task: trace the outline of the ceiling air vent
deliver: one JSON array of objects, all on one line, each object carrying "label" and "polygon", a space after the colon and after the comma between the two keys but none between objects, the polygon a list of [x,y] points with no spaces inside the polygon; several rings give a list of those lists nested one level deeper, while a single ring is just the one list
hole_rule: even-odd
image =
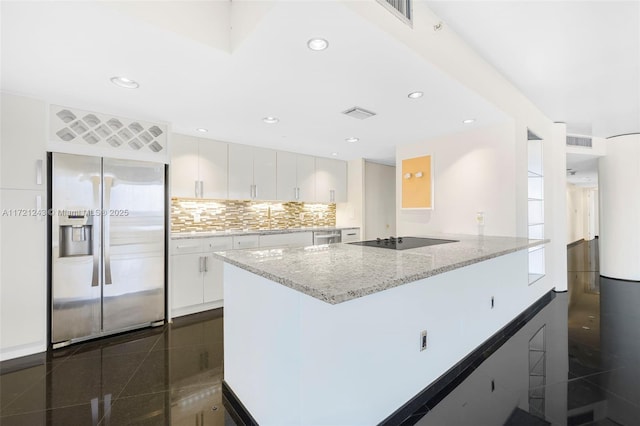
[{"label": "ceiling air vent", "polygon": [[590,149],[592,146],[592,138],[588,137],[576,136],[569,136],[569,134],[566,138],[566,145],[573,146],[589,147]]},{"label": "ceiling air vent", "polygon": [[404,22],[411,26],[412,24],[412,0],[376,0],[381,4],[391,11],[394,15],[401,19]]},{"label": "ceiling air vent", "polygon": [[347,116],[362,120],[373,116],[377,114],[359,107],[352,107],[343,112],[343,114],[347,115]]}]

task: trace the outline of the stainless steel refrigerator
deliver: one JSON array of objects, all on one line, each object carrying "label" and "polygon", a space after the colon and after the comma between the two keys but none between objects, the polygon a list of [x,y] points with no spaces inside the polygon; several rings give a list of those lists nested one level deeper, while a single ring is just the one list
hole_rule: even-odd
[{"label": "stainless steel refrigerator", "polygon": [[54,348],[75,342],[142,327],[162,324],[165,317],[165,164],[56,153],[51,153],[51,195],[50,199],[51,235],[51,341]]}]

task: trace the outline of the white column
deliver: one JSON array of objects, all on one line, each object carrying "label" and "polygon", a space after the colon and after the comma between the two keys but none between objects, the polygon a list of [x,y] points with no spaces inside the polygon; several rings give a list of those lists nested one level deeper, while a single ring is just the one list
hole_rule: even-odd
[{"label": "white column", "polygon": [[566,123],[554,123],[552,129],[551,140],[544,143],[545,157],[544,175],[545,179],[545,237],[551,240],[546,249],[547,273],[552,281],[556,291],[567,291],[567,266],[566,247],[567,243],[566,192]]},{"label": "white column", "polygon": [[599,202],[600,234],[600,271],[603,276],[620,279],[640,281],[640,134],[634,134],[615,137],[607,140],[607,155],[599,160],[599,188],[600,198]]}]

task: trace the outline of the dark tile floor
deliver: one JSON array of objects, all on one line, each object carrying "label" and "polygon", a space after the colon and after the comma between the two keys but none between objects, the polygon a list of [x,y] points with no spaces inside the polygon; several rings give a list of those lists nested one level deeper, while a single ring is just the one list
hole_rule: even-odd
[{"label": "dark tile floor", "polygon": [[[560,294],[444,398],[428,410],[424,416],[414,415],[412,424],[441,426],[448,425],[640,425],[640,284],[600,278],[598,271],[597,240],[576,245],[568,249],[570,292]],[[213,311],[175,320],[173,324],[73,346],[48,353],[0,363],[0,425],[95,425],[108,426],[131,425],[235,425],[222,404],[223,344],[222,311]]]},{"label": "dark tile floor", "polygon": [[175,320],[172,324],[77,345],[40,355],[0,363],[0,426],[18,425],[102,425],[234,425],[222,406],[223,340],[222,311],[218,310]]},{"label": "dark tile floor", "polygon": [[[598,239],[578,244],[568,249],[568,272],[569,292],[561,293],[478,368],[445,399],[418,421],[419,425],[555,425],[640,425],[640,308],[640,283],[608,279],[599,276]],[[531,350],[532,338],[544,326],[544,363],[535,365],[536,353]]]}]

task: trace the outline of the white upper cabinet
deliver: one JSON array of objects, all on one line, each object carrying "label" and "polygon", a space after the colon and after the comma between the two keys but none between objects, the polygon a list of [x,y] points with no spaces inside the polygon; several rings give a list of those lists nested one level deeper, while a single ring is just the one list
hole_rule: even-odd
[{"label": "white upper cabinet", "polygon": [[296,162],[297,158],[297,154],[287,152],[277,151],[277,199],[284,201],[297,201],[297,167]]},{"label": "white upper cabinet", "polygon": [[316,200],[315,164],[315,157],[299,154],[296,159],[297,173],[298,201],[307,202],[312,202]]},{"label": "white upper cabinet", "polygon": [[1,97],[1,119],[2,123],[0,153],[0,187],[10,189],[46,190],[46,159],[47,117],[48,109],[45,103],[37,100],[3,93]]},{"label": "white upper cabinet", "polygon": [[199,178],[202,182],[202,197],[210,199],[223,199],[227,198],[228,192],[228,177],[227,162],[228,144],[209,140],[202,140],[199,145]]},{"label": "white upper cabinet", "polygon": [[229,144],[228,164],[229,170],[229,199],[253,199],[253,147],[243,145]]},{"label": "white upper cabinet", "polygon": [[230,144],[174,133],[171,146],[171,197],[219,199],[254,200],[273,200],[307,202],[347,202],[347,163],[340,160],[329,159],[238,144]]},{"label": "white upper cabinet", "polygon": [[178,134],[174,134],[172,139],[171,168],[171,197],[223,199],[227,198],[227,144],[220,142]]},{"label": "white upper cabinet", "polygon": [[170,183],[171,185],[170,191],[172,197],[186,197],[191,198],[196,197],[196,189],[198,185],[199,178],[198,169],[199,164],[198,147],[198,139],[185,135],[173,134],[171,145]]},{"label": "white upper cabinet", "polygon": [[276,165],[277,161],[276,156],[276,151],[268,149],[258,148],[253,148],[254,162],[254,198],[261,200],[276,200]]},{"label": "white upper cabinet", "polygon": [[331,203],[336,202],[347,202],[347,163],[343,161],[317,157],[316,162],[315,176],[316,194],[315,198],[317,202]]},{"label": "white upper cabinet", "polygon": [[292,201],[311,202],[315,201],[315,159],[311,156],[279,151],[277,154],[277,200]]},{"label": "white upper cabinet", "polygon": [[242,145],[229,144],[229,199],[243,199],[276,200],[276,152],[272,150]]}]

